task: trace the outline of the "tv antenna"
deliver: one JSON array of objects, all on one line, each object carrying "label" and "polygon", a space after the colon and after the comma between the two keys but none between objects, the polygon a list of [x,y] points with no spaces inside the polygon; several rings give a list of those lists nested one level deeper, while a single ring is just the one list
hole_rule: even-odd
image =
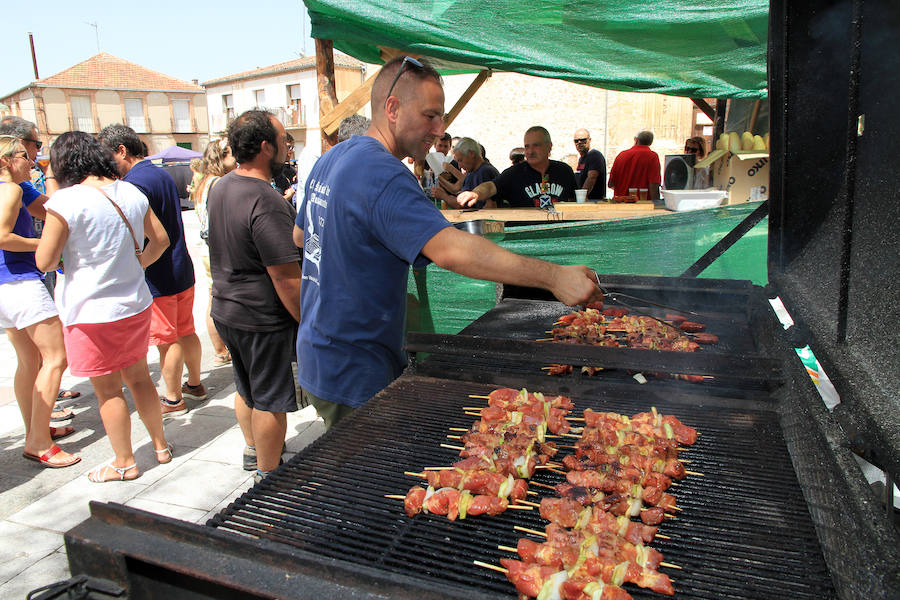
[{"label": "tv antenna", "polygon": [[95,29],[96,42],[97,46],[97,52],[100,53],[100,44],[99,27],[97,21],[93,22],[84,22]]}]

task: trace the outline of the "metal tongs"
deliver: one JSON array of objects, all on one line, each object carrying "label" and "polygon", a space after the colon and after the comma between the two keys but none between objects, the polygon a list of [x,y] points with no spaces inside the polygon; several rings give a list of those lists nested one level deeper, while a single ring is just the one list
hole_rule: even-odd
[{"label": "metal tongs", "polygon": [[596,271],[595,276],[597,280],[598,287],[605,298],[613,300],[624,307],[637,314],[649,317],[665,325],[671,325],[664,321],[630,305],[622,300],[623,297],[643,303],[678,312],[679,313],[685,313],[701,317],[705,317],[701,313],[647,300],[642,298],[619,292],[611,292],[603,288],[600,282],[599,275]]}]

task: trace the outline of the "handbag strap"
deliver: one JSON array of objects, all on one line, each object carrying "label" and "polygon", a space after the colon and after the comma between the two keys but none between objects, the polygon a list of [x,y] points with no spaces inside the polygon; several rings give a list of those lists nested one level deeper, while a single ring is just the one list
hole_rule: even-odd
[{"label": "handbag strap", "polygon": [[138,256],[142,254],[142,249],[138,243],[133,228],[121,209],[113,199],[101,188],[95,188],[107,198],[123,221],[127,228],[133,241],[135,254]]}]

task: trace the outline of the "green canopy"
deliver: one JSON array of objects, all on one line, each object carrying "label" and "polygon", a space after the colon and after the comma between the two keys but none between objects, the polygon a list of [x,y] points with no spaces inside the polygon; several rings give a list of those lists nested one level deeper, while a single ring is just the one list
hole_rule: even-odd
[{"label": "green canopy", "polygon": [[766,54],[769,0],[608,0],[604,2],[561,0],[304,0],[311,18],[313,37],[333,40],[335,48],[367,63],[381,63],[378,45],[435,58],[444,73],[473,71],[481,67],[564,80],[614,90],[657,93],[698,98],[761,98],[766,96]]}]

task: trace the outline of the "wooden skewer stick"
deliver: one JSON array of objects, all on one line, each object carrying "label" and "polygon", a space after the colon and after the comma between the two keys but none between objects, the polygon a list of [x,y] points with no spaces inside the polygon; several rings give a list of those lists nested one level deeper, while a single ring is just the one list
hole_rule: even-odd
[{"label": "wooden skewer stick", "polygon": [[498,545],[497,548],[503,551],[514,553],[516,553],[519,551],[515,548],[514,548],[507,546],[502,545]]},{"label": "wooden skewer stick", "polygon": [[467,432],[470,430],[465,428],[459,428],[451,427],[447,429],[450,431],[461,432]]},{"label": "wooden skewer stick", "polygon": [[671,539],[671,537],[663,534],[658,534],[658,533],[654,536],[663,539]]},{"label": "wooden skewer stick", "polygon": [[480,413],[465,411],[464,414],[469,416],[478,417],[479,417],[480,419],[481,415]]},{"label": "wooden skewer stick", "polygon": [[681,570],[683,570],[684,569],[680,566],[673,564],[665,562],[659,562],[660,566]]},{"label": "wooden skewer stick", "polygon": [[684,509],[680,507],[675,506],[671,506],[666,509],[667,510],[671,509],[672,510],[683,511]]},{"label": "wooden skewer stick", "polygon": [[507,505],[507,509],[530,510],[534,510],[532,506],[525,506],[513,504]]},{"label": "wooden skewer stick", "polygon": [[465,411],[480,411],[484,410],[485,407],[463,407],[461,408]]},{"label": "wooden skewer stick", "polygon": [[461,436],[453,435],[448,435],[446,436],[448,439],[461,440]]},{"label": "wooden skewer stick", "polygon": [[541,504],[523,500],[518,500],[517,502],[518,504],[522,504],[534,507],[540,507],[540,505]]},{"label": "wooden skewer stick", "polygon": [[405,496],[389,494],[384,496],[385,498],[392,499],[405,500]]},{"label": "wooden skewer stick", "polygon": [[577,434],[573,434],[567,433],[565,434],[559,434],[562,435],[564,437],[576,438],[580,439],[582,436]]},{"label": "wooden skewer stick", "polygon": [[555,486],[553,486],[533,481],[529,481],[529,486],[535,486],[556,490]]},{"label": "wooden skewer stick", "polygon": [[683,463],[689,464],[693,462],[694,461],[690,460],[680,459],[680,462]]},{"label": "wooden skewer stick", "polygon": [[689,471],[686,470],[685,473],[689,475],[701,476],[705,476],[704,474],[699,472]]},{"label": "wooden skewer stick", "polygon": [[418,477],[421,478],[425,478],[425,474],[424,472],[418,473],[420,472],[413,472],[405,471],[404,474],[410,476]]},{"label": "wooden skewer stick", "polygon": [[502,567],[482,562],[474,559],[473,563],[478,566],[496,571],[504,574],[508,573],[508,570]]},{"label": "wooden skewer stick", "polygon": [[582,417],[581,418],[577,417],[566,417],[566,420],[573,421],[585,421],[586,419]]},{"label": "wooden skewer stick", "polygon": [[445,444],[440,444],[440,447],[450,449],[456,450],[460,450],[460,451],[465,449],[464,447],[460,446]]},{"label": "wooden skewer stick", "polygon": [[537,496],[540,495],[536,492],[529,490],[525,493],[528,495],[533,495]]},{"label": "wooden skewer stick", "polygon": [[489,399],[489,396],[483,395],[469,394],[471,395],[468,395],[469,398],[478,399]]},{"label": "wooden skewer stick", "polygon": [[568,474],[565,472],[555,468],[544,466],[544,470],[550,471],[559,474],[564,475]]},{"label": "wooden skewer stick", "polygon": [[546,367],[541,367],[541,370],[549,370],[553,368],[553,367],[548,366]]},{"label": "wooden skewer stick", "polygon": [[516,525],[518,526],[514,526],[514,530],[520,531],[531,534],[546,538],[548,537],[546,533],[539,531],[523,527]]},{"label": "wooden skewer stick", "polygon": [[542,342],[545,341],[553,341],[554,338],[541,338],[539,339],[535,339],[534,341]]},{"label": "wooden skewer stick", "polygon": [[436,467],[424,467],[423,470],[426,471],[454,470],[457,467],[449,466],[438,466]]}]

